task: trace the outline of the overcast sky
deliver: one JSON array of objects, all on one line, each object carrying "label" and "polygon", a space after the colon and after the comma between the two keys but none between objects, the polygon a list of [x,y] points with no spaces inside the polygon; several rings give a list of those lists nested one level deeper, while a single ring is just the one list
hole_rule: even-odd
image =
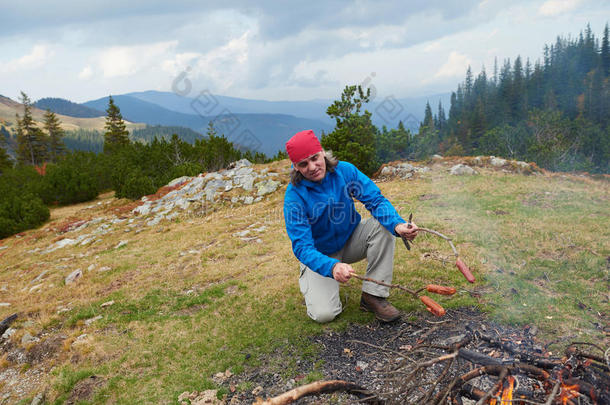
[{"label": "overcast sky", "polygon": [[468,64],[477,74],[483,65],[491,75],[495,56],[500,61],[517,55],[534,60],[540,57],[543,45],[552,43],[558,35],[576,37],[588,22],[596,36],[600,37],[610,14],[610,1],[586,0],[495,1],[490,0],[336,1],[265,1],[131,0],[86,1],[82,0],[26,1],[0,0],[0,94],[16,99],[22,89],[34,100],[44,97],[60,97],[80,102],[113,94],[147,90],[171,91],[174,81],[182,91],[188,78],[193,96],[204,90],[223,95],[255,99],[284,100],[335,99],[346,84],[373,84],[379,95],[401,97],[417,96],[452,91],[463,78]]}]

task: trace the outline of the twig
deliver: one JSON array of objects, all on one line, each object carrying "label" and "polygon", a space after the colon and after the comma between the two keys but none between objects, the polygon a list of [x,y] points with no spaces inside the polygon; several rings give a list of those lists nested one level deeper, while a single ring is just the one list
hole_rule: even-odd
[{"label": "twig", "polygon": [[418,292],[422,291],[426,288],[422,288],[416,291],[410,289],[401,285],[395,284],[390,284],[376,280],[375,280],[371,278],[361,276],[356,274],[352,274],[352,277],[363,281],[367,281],[380,285],[391,288],[397,288],[402,290],[410,294],[411,294],[417,298],[418,296]]},{"label": "twig", "polygon": [[499,390],[503,383],[504,378],[508,375],[508,371],[505,367],[501,372],[498,378],[498,382],[486,393],[484,397],[479,400],[475,405],[482,405],[486,403],[489,398],[493,395],[493,393]]},{"label": "twig", "polygon": [[544,405],[551,405],[557,394],[559,390],[560,386],[560,382],[558,381],[557,381],[550,395]]},{"label": "twig", "polygon": [[453,251],[455,256],[458,257],[459,255],[453,243],[452,244],[452,239],[434,230],[429,229],[421,227],[419,227],[418,230],[421,231],[430,233],[440,237],[447,241],[450,245]]}]

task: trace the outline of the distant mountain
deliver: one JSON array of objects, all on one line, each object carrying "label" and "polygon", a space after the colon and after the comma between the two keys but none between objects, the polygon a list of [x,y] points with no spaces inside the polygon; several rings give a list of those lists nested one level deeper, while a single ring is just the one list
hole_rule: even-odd
[{"label": "distant mountain", "polygon": [[36,107],[42,110],[46,110],[48,109],[57,114],[80,118],[92,118],[105,116],[104,108],[100,110],[90,108],[81,104],[74,103],[68,100],[60,98],[43,98],[32,104]]},{"label": "distant mountain", "polygon": [[[213,111],[203,109],[198,103],[192,113],[184,113],[170,110],[159,105],[133,96],[125,95],[112,96],[115,104],[119,107],[124,118],[130,121],[145,123],[149,125],[180,126],[189,128],[197,132],[205,134],[209,122],[214,121],[218,134],[224,134],[228,140],[242,146],[262,152],[268,155],[274,155],[279,150],[283,150],[285,142],[296,132],[305,129],[312,129],[317,133],[332,131],[333,126],[326,122],[284,114],[242,113],[236,113],[228,109],[220,109],[215,115]],[[109,99],[106,97],[84,103],[88,107],[96,109],[106,108]],[[177,96],[170,93],[164,93],[173,96]],[[196,115],[201,111],[202,115]]]},{"label": "distant mountain", "polygon": [[[332,104],[334,100],[290,101],[270,101],[245,99],[216,95],[206,92],[201,93],[192,97],[185,97],[171,92],[146,91],[130,93],[126,95],[155,104],[172,111],[188,114],[196,114],[201,111],[206,115],[251,113],[270,114],[283,114],[312,119],[320,121],[334,127],[334,122],[326,113],[327,108]],[[450,93],[443,93],[433,95],[407,98],[383,97],[375,98],[363,107],[372,113],[373,124],[381,128],[384,124],[389,128],[396,128],[399,121],[403,121],[406,127],[414,132],[418,130],[419,124],[423,119],[426,102],[429,102],[434,112],[437,112],[439,100],[444,107],[447,116],[450,103]]]},{"label": "distant mountain", "polygon": [[273,101],[246,99],[217,95],[206,92],[195,94],[191,97],[185,97],[170,92],[147,91],[126,94],[139,99],[156,104],[170,110],[188,114],[200,114],[215,116],[221,114],[283,114],[298,117],[319,120],[332,126],[333,122],[326,114],[326,110],[330,103],[324,100],[308,101]]}]

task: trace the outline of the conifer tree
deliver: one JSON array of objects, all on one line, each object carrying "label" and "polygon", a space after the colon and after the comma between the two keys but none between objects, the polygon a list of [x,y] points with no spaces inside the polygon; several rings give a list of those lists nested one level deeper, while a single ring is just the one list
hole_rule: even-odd
[{"label": "conifer tree", "polygon": [[61,127],[60,122],[55,113],[47,109],[44,116],[44,127],[49,137],[48,148],[49,160],[54,163],[58,160],[59,156],[67,151],[62,139],[65,133]]},{"label": "conifer tree", "polygon": [[[6,150],[6,141],[2,132],[0,132],[0,174],[7,169],[11,168],[13,165],[13,163],[10,158]],[[0,127],[0,129],[4,129],[4,127]]]},{"label": "conifer tree", "polygon": [[610,60],[609,27],[606,23],[604,30],[601,47],[601,65],[603,73],[606,77],[610,75]]},{"label": "conifer tree", "polygon": [[24,107],[23,119],[16,113],[17,125],[17,159],[20,163],[32,165],[39,165],[43,163],[46,158],[47,152],[47,141],[45,136],[41,129],[37,127],[32,116],[31,99],[22,91],[20,99]]},{"label": "conifer tree", "polygon": [[114,102],[114,101],[110,95],[108,107],[106,111],[107,114],[105,127],[106,131],[104,135],[104,153],[112,153],[124,146],[129,145],[129,133],[123,120],[119,107]]},{"label": "conifer tree", "polygon": [[324,148],[331,150],[338,159],[348,161],[354,164],[363,172],[368,175],[372,174],[377,168],[375,148],[375,140],[378,130],[372,123],[370,111],[360,112],[362,105],[370,100],[370,87],[365,94],[360,86],[345,86],[340,100],[336,100],[327,110],[327,114],[337,122],[334,131],[322,137],[321,142]]}]

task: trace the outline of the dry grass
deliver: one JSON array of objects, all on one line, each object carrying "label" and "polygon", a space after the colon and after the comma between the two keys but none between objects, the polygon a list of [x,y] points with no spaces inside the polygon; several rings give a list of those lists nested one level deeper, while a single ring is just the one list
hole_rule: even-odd
[{"label": "dry grass", "polygon": [[[129,201],[103,194],[94,202],[53,209],[51,219],[44,227],[2,241],[2,263],[0,301],[12,304],[0,309],[0,318],[19,311],[17,340],[27,330],[34,335],[44,331],[68,336],[54,360],[54,370],[29,396],[47,386],[51,398],[65,399],[76,382],[95,373],[109,380],[92,401],[96,403],[173,402],[181,391],[214,388],[211,376],[230,367],[235,373],[258,362],[258,358],[287,340],[307,351],[306,336],[328,328],[340,328],[351,322],[368,322],[372,316],[358,312],[359,286],[355,280],[341,290],[348,295],[348,306],[337,322],[324,327],[308,321],[297,284],[297,264],[285,233],[282,214],[283,192],[276,192],[255,205],[221,208],[205,216],[191,215],[138,232],[125,232],[127,221],[116,225],[100,242],[85,246],[70,246],[48,253],[40,253],[59,237],[73,238],[92,229],[57,234],[70,223],[83,219],[128,214]],[[604,322],[599,313],[607,310],[609,238],[608,181],[575,176],[519,175],[479,168],[482,175],[470,177],[448,177],[444,165],[436,163],[433,172],[408,181],[386,181],[379,186],[405,217],[413,211],[417,223],[454,237],[462,258],[471,265],[479,284],[468,286],[454,266],[448,245],[432,236],[421,235],[410,253],[397,244],[394,281],[415,288],[431,282],[457,286],[461,291],[454,299],[440,298],[444,306],[477,305],[505,323],[536,323],[550,338],[582,333],[581,338],[599,339],[602,334],[594,322]],[[413,298],[393,291],[392,300],[404,311],[424,310]],[[266,226],[259,236],[263,243],[241,241],[234,232]],[[84,276],[73,285],[63,285],[66,274],[81,268]],[[287,162],[270,164],[270,171],[285,171]],[[103,309],[100,305],[112,299],[116,304]],[[103,318],[88,325],[85,321],[99,315]],[[120,249],[113,248],[123,239],[129,243]],[[48,272],[39,282],[31,282],[44,271]],[[0,363],[4,367],[13,367],[4,357]],[[474,287],[481,297],[470,297]],[[355,267],[363,273],[363,262]]]}]

